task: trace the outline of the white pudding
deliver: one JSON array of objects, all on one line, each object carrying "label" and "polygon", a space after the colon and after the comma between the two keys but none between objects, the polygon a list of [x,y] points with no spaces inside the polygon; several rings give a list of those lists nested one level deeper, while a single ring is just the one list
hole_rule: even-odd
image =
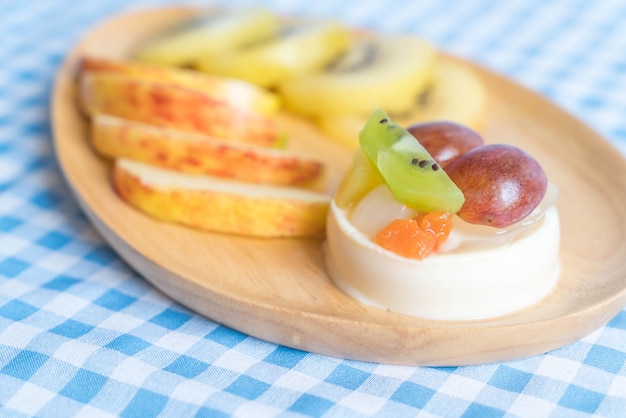
[{"label": "white pudding", "polygon": [[531,306],[547,295],[554,288],[560,273],[559,253],[560,231],[559,218],[555,205],[557,190],[551,183],[542,202],[526,220],[506,229],[500,229],[470,225],[455,217],[449,239],[439,251],[424,260],[406,259],[377,245],[371,240],[375,233],[395,218],[412,216],[411,211],[393,199],[386,186],[381,186],[371,191],[351,211],[341,209],[332,201],[327,224],[327,240],[325,250],[327,270],[334,283],[347,294],[363,303],[398,313],[434,320],[474,320],[499,316]]}]

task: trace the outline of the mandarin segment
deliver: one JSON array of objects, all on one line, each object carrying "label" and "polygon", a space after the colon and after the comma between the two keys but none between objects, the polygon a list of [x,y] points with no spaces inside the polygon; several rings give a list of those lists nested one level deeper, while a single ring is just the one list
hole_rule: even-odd
[{"label": "mandarin segment", "polygon": [[419,212],[414,218],[418,223],[419,227],[424,231],[432,234],[437,238],[437,242],[435,249],[439,248],[442,244],[446,242],[453,227],[451,214],[446,212],[434,212],[430,213],[424,212]]},{"label": "mandarin segment", "polygon": [[376,234],[374,242],[378,245],[402,257],[421,260],[426,258],[434,251],[438,241],[437,237],[433,234],[422,229],[416,219],[410,218],[405,219],[397,219],[393,221],[386,227]]}]

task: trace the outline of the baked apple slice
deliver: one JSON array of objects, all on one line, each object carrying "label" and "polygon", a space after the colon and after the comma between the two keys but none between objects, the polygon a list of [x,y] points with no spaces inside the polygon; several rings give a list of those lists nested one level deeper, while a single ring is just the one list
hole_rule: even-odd
[{"label": "baked apple slice", "polygon": [[91,127],[91,140],[94,147],[100,154],[108,158],[126,158],[165,168],[192,174],[203,174],[255,183],[298,185],[310,183],[320,177],[324,168],[321,162],[310,157],[286,151],[222,140],[204,135],[157,127],[124,119],[98,114],[93,117]]},{"label": "baked apple slice", "polygon": [[159,168],[146,164],[126,159],[117,159],[112,173],[114,188],[123,200],[145,213],[159,220],[176,223],[202,230],[246,236],[271,238],[286,237],[322,237],[325,233],[326,218],[330,199],[328,195],[297,188],[254,184],[208,176],[196,176]]},{"label": "baked apple slice", "polygon": [[235,106],[268,115],[274,115],[280,107],[280,100],[277,95],[252,84],[220,76],[215,76],[188,69],[147,64],[135,61],[124,61],[107,59],[90,56],[85,56],[80,61],[78,68],[78,79],[88,73],[112,73],[125,75],[132,78],[172,84],[185,88],[193,89],[211,96],[216,99],[225,101]]},{"label": "baked apple slice", "polygon": [[171,83],[151,80],[119,73],[103,72],[87,72],[79,80],[79,99],[83,108],[89,115],[104,114],[162,127],[212,136],[223,139],[262,146],[273,147],[281,145],[285,138],[274,118],[237,107],[228,102],[201,91]]}]

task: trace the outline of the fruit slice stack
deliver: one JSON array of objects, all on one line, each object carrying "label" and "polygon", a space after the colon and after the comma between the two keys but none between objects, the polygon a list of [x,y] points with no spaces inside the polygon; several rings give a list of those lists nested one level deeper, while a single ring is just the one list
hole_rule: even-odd
[{"label": "fruit slice stack", "polygon": [[[415,36],[405,35],[392,35],[355,30],[334,22],[274,17],[275,28],[260,34],[255,42],[234,44],[219,30],[222,13],[216,12],[213,19],[204,19],[200,30],[195,19],[188,24],[165,29],[161,34],[137,50],[135,57],[141,61],[156,63],[181,63],[177,57],[184,48],[186,58],[184,64],[208,73],[243,79],[276,92],[284,104],[285,110],[312,119],[327,135],[354,150],[358,148],[358,134],[371,112],[378,108],[384,108],[403,126],[419,121],[449,120],[480,130],[487,98],[480,80],[467,66],[440,55],[430,43]],[[268,12],[258,10],[242,13],[237,30],[247,33],[255,27],[249,22],[251,14],[257,14],[257,20],[268,20]],[[218,53],[207,49],[206,43],[223,46]],[[229,28],[234,31],[233,16],[229,15],[231,23]],[[156,44],[159,51],[158,57],[153,53]]]},{"label": "fruit slice stack", "polygon": [[180,223],[191,227],[213,231],[259,237],[307,237],[323,235],[329,196],[304,189],[305,185],[318,179],[323,173],[322,162],[278,148],[286,140],[274,117],[279,103],[275,95],[246,82],[183,69],[84,57],[78,69],[79,104],[91,120],[91,141],[95,150],[104,157],[115,160],[113,183],[119,195],[130,204],[158,219]]}]

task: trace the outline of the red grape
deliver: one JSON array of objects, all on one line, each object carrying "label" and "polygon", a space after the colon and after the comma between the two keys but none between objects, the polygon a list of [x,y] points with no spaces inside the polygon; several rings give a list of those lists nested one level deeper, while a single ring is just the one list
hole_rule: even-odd
[{"label": "red grape", "polygon": [[458,214],[461,218],[470,223],[500,227],[505,227],[522,220],[541,202],[547,187],[547,177],[537,160],[517,147],[503,144],[492,144],[481,146],[463,154],[446,167],[446,171],[455,184],[460,188],[465,197],[465,202]]},{"label": "red grape", "polygon": [[444,167],[455,159],[460,155],[476,147],[483,145],[483,139],[481,135],[467,127],[456,123],[445,121],[439,121],[435,122],[427,122],[410,125],[407,129],[424,147],[434,159],[438,162],[440,166]]}]

